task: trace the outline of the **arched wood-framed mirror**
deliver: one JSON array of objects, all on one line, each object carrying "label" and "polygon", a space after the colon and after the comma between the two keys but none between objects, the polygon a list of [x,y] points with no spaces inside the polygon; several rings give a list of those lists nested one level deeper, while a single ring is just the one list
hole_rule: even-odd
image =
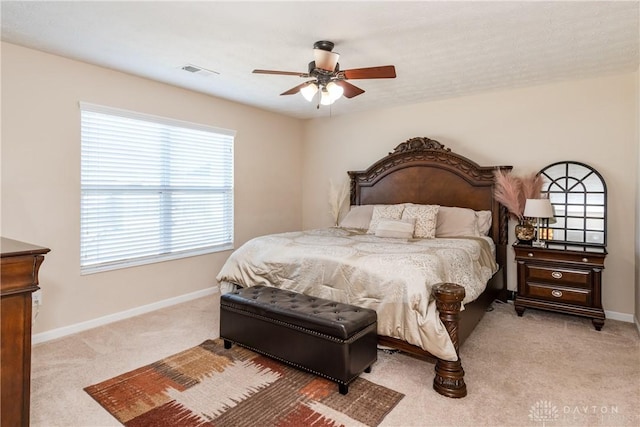
[{"label": "arched wood-framed mirror", "polygon": [[572,161],[562,161],[550,165],[541,170],[540,175],[544,178],[543,193],[548,193],[550,201],[554,209],[554,218],[546,223],[544,236],[549,248],[574,249],[596,251],[604,251],[606,244],[607,191],[605,182],[600,173],[590,166],[583,163]]}]

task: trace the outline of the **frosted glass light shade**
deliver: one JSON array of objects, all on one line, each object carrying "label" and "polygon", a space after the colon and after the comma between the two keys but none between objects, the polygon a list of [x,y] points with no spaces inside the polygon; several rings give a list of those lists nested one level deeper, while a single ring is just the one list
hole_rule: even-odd
[{"label": "frosted glass light shade", "polygon": [[313,83],[309,83],[309,84],[305,86],[300,89],[300,92],[307,101],[311,102],[313,99],[318,90],[318,89],[317,85]]},{"label": "frosted glass light shade", "polygon": [[331,98],[331,103],[335,102],[338,99],[343,95],[344,89],[339,85],[334,82],[331,82],[327,84],[327,91],[328,91]]},{"label": "frosted glass light shade", "polygon": [[331,97],[330,93],[329,92],[325,86],[321,90],[321,98],[320,103],[323,105],[331,105],[334,101]]},{"label": "frosted glass light shade", "polygon": [[335,70],[339,56],[339,54],[337,53],[315,48],[314,53],[315,67],[325,70],[333,72]]}]

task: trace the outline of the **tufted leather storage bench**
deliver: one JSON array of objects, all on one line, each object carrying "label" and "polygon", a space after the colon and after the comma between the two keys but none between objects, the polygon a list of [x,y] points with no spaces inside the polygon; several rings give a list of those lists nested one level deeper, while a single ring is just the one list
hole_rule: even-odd
[{"label": "tufted leather storage bench", "polygon": [[234,343],[337,382],[341,394],[347,394],[349,383],[363,372],[370,372],[371,366],[377,359],[377,313],[373,310],[304,295],[271,287],[255,286],[228,293],[221,297],[220,335],[224,340],[225,348],[229,348]]}]

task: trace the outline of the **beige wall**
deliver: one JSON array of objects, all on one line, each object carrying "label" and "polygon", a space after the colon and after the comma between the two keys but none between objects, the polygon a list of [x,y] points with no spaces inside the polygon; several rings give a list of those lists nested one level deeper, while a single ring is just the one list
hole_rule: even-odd
[{"label": "beige wall", "polygon": [[[639,332],[640,332],[640,177],[636,176],[636,218],[635,222],[636,226],[636,231],[635,235],[636,239],[635,260],[635,322]],[[638,78],[636,88],[636,137],[638,150],[637,165],[637,170],[640,171],[640,66],[637,75]]]},{"label": "beige wall", "polygon": [[83,276],[79,275],[79,219],[80,181],[79,101],[83,101],[236,130],[235,155],[235,246],[257,235],[301,228],[301,185],[302,121],[121,73],[4,43],[2,47],[2,184],[1,232],[4,236],[52,248],[41,269],[40,276],[43,292],[43,303],[34,332],[47,331],[197,291],[215,285],[215,276],[230,252],[220,253]]},{"label": "beige wall", "polygon": [[[516,173],[536,171],[553,162],[567,160],[584,162],[595,168],[603,175],[608,187],[608,252],[603,288],[603,302],[605,310],[631,315],[634,311],[635,237],[636,182],[638,178],[637,95],[638,72],[621,75],[470,96],[409,106],[384,109],[378,111],[309,121],[305,127],[305,147],[303,153],[303,227],[310,228],[328,225],[332,222],[328,210],[328,180],[347,180],[345,171],[364,169],[393,149],[397,144],[415,136],[426,136],[437,140],[453,150],[484,165],[513,165]],[[515,289],[515,264],[510,262],[509,287]]]}]

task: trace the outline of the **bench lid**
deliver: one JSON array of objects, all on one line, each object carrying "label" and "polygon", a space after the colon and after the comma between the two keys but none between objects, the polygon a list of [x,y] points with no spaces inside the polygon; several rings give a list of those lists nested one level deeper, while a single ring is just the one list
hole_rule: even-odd
[{"label": "bench lid", "polygon": [[249,312],[338,338],[347,339],[366,327],[377,321],[377,315],[374,310],[306,295],[282,289],[258,285],[241,289],[221,296],[221,306],[229,306]]}]

